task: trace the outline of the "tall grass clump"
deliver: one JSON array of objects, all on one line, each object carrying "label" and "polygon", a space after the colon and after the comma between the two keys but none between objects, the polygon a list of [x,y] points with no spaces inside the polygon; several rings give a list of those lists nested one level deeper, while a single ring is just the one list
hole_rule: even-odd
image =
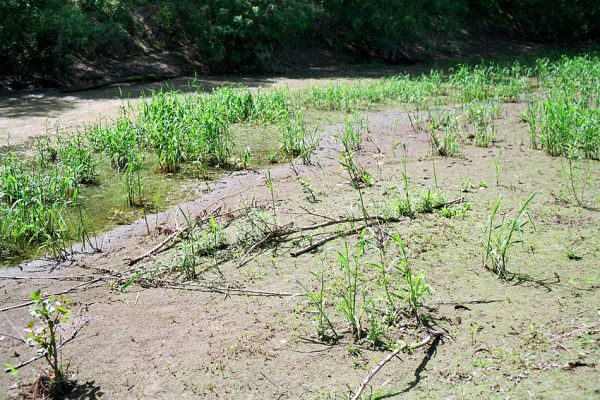
[{"label": "tall grass clump", "polygon": [[479,101],[472,101],[466,104],[467,118],[472,128],[467,137],[473,139],[475,145],[479,147],[487,147],[493,143],[496,137],[496,128],[495,121],[500,111],[499,103],[495,101],[487,101],[483,102]]},{"label": "tall grass clump", "polygon": [[68,139],[58,139],[58,148],[57,152],[59,161],[63,166],[72,170],[75,178],[79,183],[86,184],[96,183],[97,179],[97,172],[96,168],[97,162],[94,158],[88,145],[82,136],[77,135],[66,138]]},{"label": "tall grass clump", "polygon": [[600,59],[596,56],[583,56],[571,58],[564,57],[559,61],[551,62],[546,59],[538,60],[537,65],[540,84],[545,92],[536,102],[532,100],[525,118],[529,125],[532,147],[538,146],[552,156],[564,156],[572,158],[579,158],[600,159]]},{"label": "tall grass clump", "polygon": [[305,107],[318,110],[341,111],[348,112],[372,108],[377,105],[390,101],[408,102],[417,91],[422,96],[432,93],[441,93],[441,81],[439,75],[432,75],[432,77],[424,76],[414,79],[406,75],[388,77],[375,80],[361,80],[353,82],[334,82],[323,86],[313,85],[296,92],[296,101]]},{"label": "tall grass clump", "polygon": [[292,157],[300,157],[305,165],[310,165],[312,161],[312,157],[316,151],[320,138],[318,128],[312,132],[308,131],[307,127],[300,113],[296,112],[295,114],[285,116],[282,119],[281,125],[280,148],[284,155]]},{"label": "tall grass clump", "polygon": [[433,155],[438,155],[444,157],[455,157],[459,155],[460,124],[457,117],[449,115],[440,116],[436,114],[431,114],[428,121],[426,129],[428,135],[431,148]]},{"label": "tall grass clump", "polygon": [[520,100],[521,95],[530,91],[531,87],[529,80],[529,76],[533,73],[528,69],[517,62],[507,66],[496,64],[482,64],[471,67],[467,65],[460,65],[452,70],[452,73],[449,78],[449,83],[456,93],[460,102],[465,103],[476,101],[481,102],[493,99],[508,102],[516,102]]},{"label": "tall grass clump", "polygon": [[259,89],[253,97],[253,104],[252,111],[250,115],[250,120],[266,123],[275,123],[288,116],[289,111],[288,100],[289,95],[287,89],[274,89],[265,90]]},{"label": "tall grass clump", "polygon": [[98,123],[87,128],[86,136],[93,150],[104,154],[109,158],[111,165],[115,170],[120,171],[131,165],[140,166],[139,161],[142,139],[139,129],[122,108],[121,114],[114,123],[105,125]]},{"label": "tall grass clump", "polygon": [[[326,282],[324,273],[312,274],[318,281],[318,288],[312,291],[303,286],[309,305],[308,311],[315,316],[315,324],[318,337],[326,341],[337,341],[345,331],[336,325],[342,320],[355,342],[368,342],[373,348],[386,349],[394,345],[409,324],[417,328],[424,322],[423,304],[425,298],[431,291],[422,272],[416,274],[408,260],[407,251],[399,235],[395,234],[388,243],[380,243],[376,233],[365,230],[360,235],[357,245],[352,247],[345,243],[341,251],[336,252],[339,265],[338,275],[330,283]],[[370,261],[367,257],[367,249],[378,249],[379,261]],[[399,254],[395,257],[389,257],[394,251]]]},{"label": "tall grass clump", "polygon": [[67,168],[59,164],[42,173],[30,170],[13,152],[5,157],[0,168],[0,241],[12,244],[20,254],[31,244],[38,244],[43,248],[47,248],[55,257],[62,257],[67,243],[67,229],[64,217],[66,205],[77,204],[79,190],[77,178],[72,168]]},{"label": "tall grass clump", "polygon": [[[483,263],[486,268],[502,279],[507,279],[511,273],[507,270],[510,250],[515,244],[522,243],[522,235],[527,224],[534,224],[527,211],[527,209],[535,196],[534,192],[524,203],[524,204],[512,218],[507,218],[506,213],[499,216],[499,212],[502,196],[497,199],[487,220],[486,228],[484,234],[484,246]],[[523,221],[523,216],[527,216],[527,220]]]},{"label": "tall grass clump", "polygon": [[228,98],[231,102],[232,92],[224,92],[214,97],[183,95],[173,91],[166,92],[162,91],[152,92],[150,99],[141,104],[138,119],[138,126],[144,136],[148,138],[148,146],[155,151],[161,171],[166,172],[176,172],[184,161],[195,161],[204,163],[211,166],[226,163],[231,155],[231,145],[228,119],[234,118],[231,114],[227,114],[227,102],[223,103],[223,98]]}]

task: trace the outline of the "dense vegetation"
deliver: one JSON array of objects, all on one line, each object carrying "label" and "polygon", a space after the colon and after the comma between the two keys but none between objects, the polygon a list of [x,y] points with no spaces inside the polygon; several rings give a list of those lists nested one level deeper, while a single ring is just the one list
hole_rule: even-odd
[{"label": "dense vegetation", "polygon": [[[207,168],[246,168],[256,147],[235,155],[230,126],[252,125],[272,128],[280,133],[277,138],[279,150],[268,156],[271,162],[297,157],[310,164],[319,142],[318,132],[309,131],[302,114],[312,111],[336,111],[345,113],[344,131],[339,138],[345,150],[339,161],[355,185],[369,185],[373,176],[354,162],[353,152],[360,149],[365,122],[351,113],[392,104],[405,105],[413,130],[427,132],[434,154],[446,157],[458,156],[461,143],[490,148],[496,140],[496,122],[504,104],[526,100],[528,107],[522,118],[527,124],[531,147],[543,150],[551,156],[564,157],[570,160],[600,159],[600,116],[598,106],[600,87],[600,62],[596,55],[588,55],[551,61],[545,58],[538,59],[534,66],[526,68],[518,63],[456,67],[448,76],[438,71],[416,77],[407,75],[393,76],[370,81],[340,82],[310,86],[299,90],[279,89],[260,90],[254,93],[245,88],[216,88],[209,95],[201,90],[186,94],[170,91],[155,91],[137,107],[124,108],[116,122],[88,125],[83,132],[52,140],[43,136],[37,139],[35,157],[25,164],[16,154],[7,153],[0,167],[0,253],[18,255],[37,247],[50,250],[54,255],[63,255],[65,246],[75,237],[85,243],[86,232],[81,207],[80,191],[98,182],[97,165],[107,165],[121,176],[130,208],[143,208],[149,205],[141,172],[151,169],[172,174],[192,165],[199,177],[206,177]],[[394,206],[399,215],[410,216],[416,212],[408,200],[408,195]],[[70,208],[71,225],[65,220]]]},{"label": "dense vegetation", "polygon": [[414,56],[412,49],[419,48],[425,51],[436,43],[436,38],[447,37],[473,21],[478,21],[484,26],[500,28],[533,39],[549,41],[582,40],[597,38],[600,31],[600,4],[592,0],[561,1],[541,0],[463,0],[373,1],[339,0],[330,1],[304,0],[275,1],[269,0],[134,0],[5,0],[0,3],[0,74],[17,74],[26,77],[36,73],[55,74],[66,68],[79,58],[114,57],[132,52],[141,41],[155,48],[187,49],[186,54],[214,70],[237,70],[266,66],[276,61],[274,54],[283,49],[306,46],[349,50],[361,55],[394,61],[405,60]]}]

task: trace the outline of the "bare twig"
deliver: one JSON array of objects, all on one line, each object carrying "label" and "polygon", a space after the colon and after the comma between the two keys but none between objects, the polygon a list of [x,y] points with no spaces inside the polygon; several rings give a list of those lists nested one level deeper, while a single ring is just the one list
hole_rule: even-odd
[{"label": "bare twig", "polygon": [[454,305],[475,304],[485,304],[492,303],[503,302],[506,300],[502,299],[481,299],[477,300],[467,300],[463,301],[443,302],[438,302],[428,303],[428,305]]},{"label": "bare twig", "polygon": [[365,379],[361,383],[350,400],[358,400],[360,396],[365,388],[373,378],[386,364],[400,353],[400,352],[408,350],[413,350],[422,347],[426,345],[431,341],[434,336],[439,336],[439,333],[429,333],[427,337],[420,342],[402,346],[398,348],[390,353],[373,367]]},{"label": "bare twig", "polygon": [[237,266],[238,270],[240,268],[248,262],[251,260],[245,261],[249,254],[253,251],[259,246],[270,238],[271,238],[273,232],[269,232],[263,239],[257,242],[250,247],[245,253],[241,259]]},{"label": "bare twig", "polygon": [[216,216],[226,216],[243,210],[244,209],[239,209],[224,213],[220,215],[221,207],[211,212],[207,215],[202,218],[197,220],[192,224],[186,226],[174,232],[161,242],[151,249],[145,253],[139,256],[129,260],[128,263],[131,266],[136,264],[144,259],[149,257],[160,250],[166,245],[170,242],[174,241],[181,236],[187,232],[190,227],[194,227],[201,223],[207,222],[212,218]]},{"label": "bare twig", "polygon": [[8,276],[0,275],[0,279],[13,280],[51,280],[70,281],[74,280],[75,281],[89,280],[89,277],[85,276],[45,276],[41,277],[31,276]]},{"label": "bare twig", "polygon": [[[96,283],[116,278],[123,275],[134,271],[136,268],[131,268],[124,271],[121,271],[97,277],[89,277],[90,280],[83,282],[65,290],[49,294],[44,297],[45,298],[52,296],[56,296],[68,293],[88,287]],[[28,306],[34,303],[33,301],[29,301],[0,309],[0,312],[8,311],[10,310]],[[83,275],[82,279],[86,277]]]},{"label": "bare twig", "polygon": [[157,283],[161,288],[185,290],[194,290],[227,294],[237,295],[260,296],[287,297],[291,297],[300,295],[299,293],[283,292],[274,292],[261,290],[251,289],[237,288],[222,286],[203,285],[198,283],[190,284],[166,281],[161,281]]},{"label": "bare twig", "polygon": [[13,329],[20,337],[22,342],[25,343],[26,341],[22,334],[21,334],[19,330],[16,329],[16,328],[9,318],[2,312],[2,314],[4,317],[8,322]]},{"label": "bare twig", "polygon": [[[79,284],[68,289],[47,295],[45,298],[52,296],[62,295],[85,287],[101,281],[107,278],[105,277],[100,277],[90,281]],[[22,303],[0,309],[0,312],[3,312],[19,308],[28,306],[34,303],[33,301],[28,301],[23,303]]]},{"label": "bare twig", "polygon": [[286,388],[282,386],[270,378],[261,371],[259,371],[260,374],[271,383],[280,389],[284,391],[292,398],[296,398],[298,397],[293,396],[290,391]]},{"label": "bare twig", "polygon": [[296,251],[290,252],[291,257],[297,257],[301,255],[309,252],[317,248],[330,241],[334,240],[338,238],[359,232],[365,228],[366,228],[366,225],[360,228],[347,231],[344,231],[333,234],[313,243],[310,245]]}]

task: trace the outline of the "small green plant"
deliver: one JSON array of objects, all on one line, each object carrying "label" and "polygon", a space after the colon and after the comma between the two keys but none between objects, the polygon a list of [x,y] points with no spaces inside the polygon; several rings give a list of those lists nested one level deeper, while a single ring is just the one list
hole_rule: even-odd
[{"label": "small green plant", "polygon": [[472,131],[468,133],[470,138],[474,139],[474,144],[479,147],[487,147],[495,141],[496,131],[495,120],[500,111],[498,102],[484,102],[474,101],[467,104],[467,110],[468,120],[472,126]]},{"label": "small green plant", "polygon": [[301,284],[305,292],[304,296],[308,299],[310,306],[309,312],[317,313],[316,326],[317,336],[322,340],[334,340],[338,338],[338,335],[333,324],[329,318],[326,311],[325,290],[324,273],[317,274],[313,272],[310,273],[318,280],[320,285],[318,291],[311,291],[309,290]]},{"label": "small green plant", "polygon": [[359,302],[361,298],[364,298],[365,293],[360,284],[361,268],[361,259],[364,253],[365,245],[364,237],[362,234],[355,254],[350,255],[349,249],[346,242],[344,249],[337,254],[344,277],[337,289],[336,294],[340,301],[339,305],[339,309],[349,325],[353,336],[356,341],[360,340],[364,335],[362,323],[362,317],[364,310]]},{"label": "small green plant", "polygon": [[405,280],[407,287],[405,296],[405,300],[408,305],[410,314],[421,324],[421,310],[425,295],[430,294],[430,288],[425,279],[423,271],[416,274],[413,273],[412,268],[408,267],[405,272]]},{"label": "small green plant", "polygon": [[97,179],[96,165],[97,163],[87,145],[85,144],[82,136],[73,136],[65,140],[61,139],[58,140],[58,160],[66,167],[72,170],[75,178],[79,183],[88,184],[95,183]]},{"label": "small green plant", "polygon": [[406,144],[402,143],[403,153],[402,161],[403,169],[402,176],[404,195],[404,199],[400,199],[398,202],[398,214],[404,216],[413,217],[414,213],[411,202],[409,184],[409,178],[407,168],[408,160],[408,156]]},{"label": "small green plant", "polygon": [[360,151],[362,148],[362,139],[363,133],[366,129],[366,119],[355,113],[352,117],[346,116],[341,134],[337,135],[346,153]]},{"label": "small green plant", "polygon": [[471,204],[469,203],[464,203],[460,208],[444,206],[445,207],[440,208],[439,212],[441,216],[442,216],[449,219],[454,218],[463,218],[466,214],[471,208]]},{"label": "small green plant", "polygon": [[459,147],[458,140],[460,137],[460,127],[456,117],[447,116],[445,120],[441,120],[434,114],[430,116],[429,123],[427,127],[427,131],[433,155],[438,155],[444,157],[455,157],[459,155]]},{"label": "small green plant", "polygon": [[56,162],[58,158],[58,152],[56,148],[53,144],[51,139],[49,135],[45,134],[35,138],[36,160],[42,167],[46,167],[50,164],[52,164]]},{"label": "small green plant", "polygon": [[584,208],[592,208],[586,200],[586,191],[592,181],[592,176],[589,162],[586,169],[585,162],[587,160],[582,160],[571,157],[566,157],[566,163],[561,163],[562,167],[563,185],[566,193],[570,194],[578,206]]},{"label": "small green plant", "polygon": [[275,219],[277,215],[275,199],[274,194],[274,189],[270,171],[266,171],[265,178],[269,193],[270,193],[272,204],[272,211]]},{"label": "small green plant", "polygon": [[566,252],[566,257],[570,260],[578,261],[582,260],[582,258],[577,252],[574,246],[568,246]]},{"label": "small green plant", "polygon": [[43,383],[42,396],[48,396],[53,398],[62,394],[69,389],[70,383],[60,354],[61,338],[61,324],[69,322],[69,316],[71,313],[70,307],[71,302],[63,296],[59,298],[52,296],[47,297],[42,295],[41,291],[36,291],[30,295],[33,303],[30,309],[30,313],[34,319],[28,324],[28,333],[26,337],[28,344],[36,348],[38,353],[45,359],[50,369],[49,380]]},{"label": "small green plant", "polygon": [[140,169],[134,167],[134,164],[128,164],[125,168],[125,185],[128,196],[128,202],[129,206],[134,207],[144,207],[144,184],[140,173]]},{"label": "small green plant", "polygon": [[[506,219],[506,213],[499,217],[498,213],[501,204],[502,196],[497,199],[487,220],[486,229],[484,233],[484,248],[483,263],[486,268],[496,274],[500,279],[506,279],[509,277],[508,266],[508,259],[511,248],[516,244],[522,243],[521,235],[523,234],[525,226],[530,223],[536,228],[526,210],[535,196],[534,192],[525,202],[513,218]],[[528,217],[527,221],[520,221],[526,214]]]},{"label": "small green plant", "polygon": [[181,269],[184,275],[187,280],[192,280],[196,279],[198,275],[197,266],[197,250],[198,234],[196,228],[196,224],[190,220],[188,216],[180,208],[180,211],[184,218],[187,225],[186,234],[179,246],[180,251],[183,253],[183,258],[181,266]]},{"label": "small green plant", "polygon": [[420,213],[431,213],[435,210],[441,208],[447,201],[445,197],[441,194],[429,190],[421,195],[418,202],[416,206],[416,211]]},{"label": "small green plant", "polygon": [[299,184],[300,184],[304,192],[305,193],[309,195],[309,198],[312,203],[316,203],[318,201],[316,197],[314,189],[311,183],[311,182],[306,179],[299,177],[297,179]]},{"label": "small green plant", "polygon": [[372,175],[363,167],[356,161],[353,152],[342,152],[339,157],[339,161],[340,165],[348,174],[350,182],[355,188],[359,188],[363,186],[367,186],[367,187],[372,185]]}]

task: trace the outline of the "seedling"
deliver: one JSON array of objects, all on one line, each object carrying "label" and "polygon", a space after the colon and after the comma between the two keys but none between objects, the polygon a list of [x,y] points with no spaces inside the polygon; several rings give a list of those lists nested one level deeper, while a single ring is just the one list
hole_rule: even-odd
[{"label": "seedling", "polygon": [[273,182],[271,176],[270,171],[267,171],[265,175],[266,183],[271,197],[273,214],[273,215],[275,219],[277,215],[276,211],[276,207],[274,193]]},{"label": "seedling", "polygon": [[297,178],[297,179],[302,188],[305,193],[309,194],[309,198],[312,203],[316,203],[318,201],[315,194],[314,189],[310,181],[300,177]]},{"label": "seedling", "polygon": [[33,304],[30,308],[30,313],[34,319],[28,325],[27,343],[36,348],[38,353],[45,359],[50,369],[50,373],[47,381],[41,382],[42,388],[42,395],[53,397],[63,394],[70,386],[65,367],[60,356],[61,334],[61,324],[69,322],[69,316],[71,313],[70,307],[71,302],[63,296],[58,298],[53,296],[47,297],[43,296],[41,291],[37,291],[31,294]]}]

